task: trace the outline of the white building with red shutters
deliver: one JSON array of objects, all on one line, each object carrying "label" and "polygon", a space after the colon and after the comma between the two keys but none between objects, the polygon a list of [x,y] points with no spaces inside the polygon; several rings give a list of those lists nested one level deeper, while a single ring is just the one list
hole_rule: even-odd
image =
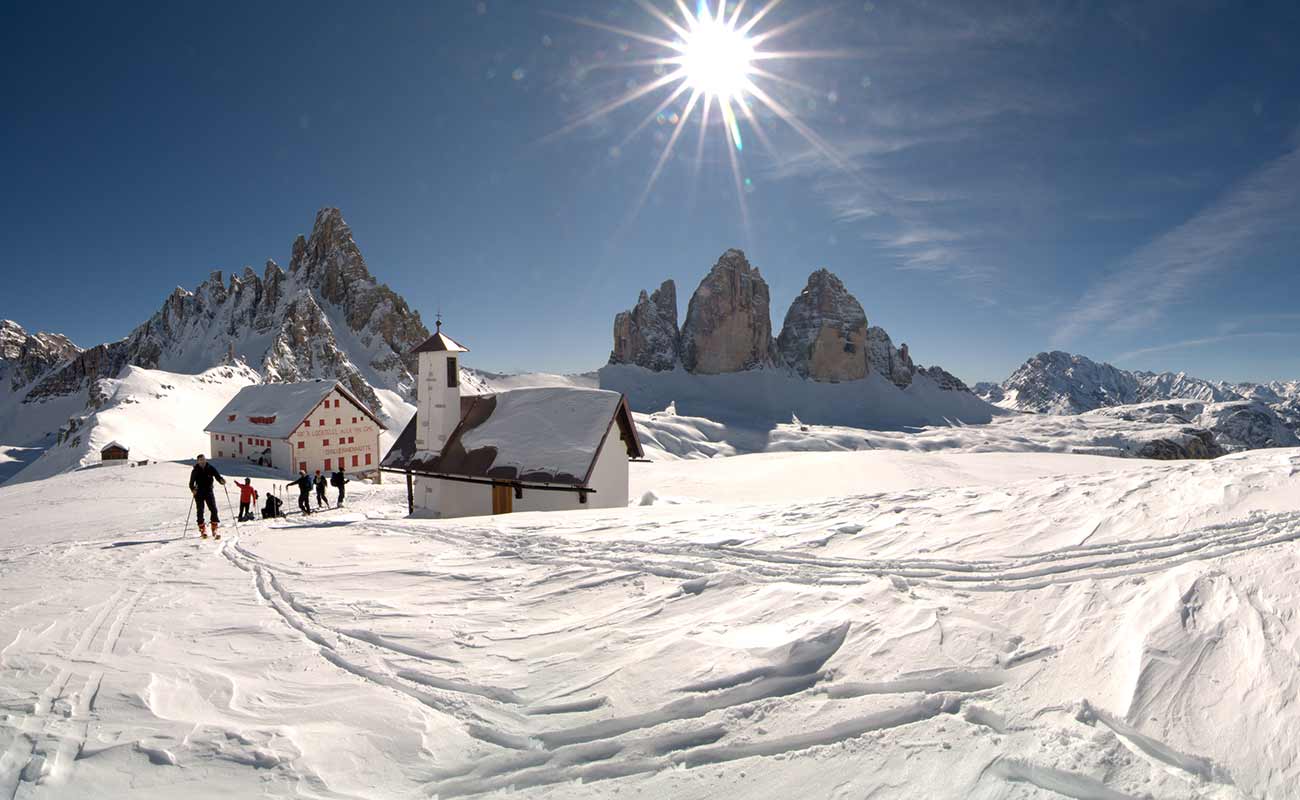
[{"label": "white building with red shutters", "polygon": [[244,387],[204,428],[210,437],[209,458],[243,460],[272,467],[294,477],[301,468],[311,474],[318,470],[328,474],[341,466],[349,473],[378,473],[380,457],[380,435],[386,428],[369,408],[337,381],[318,381],[287,384],[265,384]]}]

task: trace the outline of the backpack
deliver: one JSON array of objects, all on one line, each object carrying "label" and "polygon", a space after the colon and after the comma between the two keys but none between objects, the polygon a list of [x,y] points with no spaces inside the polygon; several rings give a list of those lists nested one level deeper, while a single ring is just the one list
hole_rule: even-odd
[{"label": "backpack", "polygon": [[331,477],[331,485],[335,487],[341,487],[343,484],[343,480],[341,475],[336,472]]}]

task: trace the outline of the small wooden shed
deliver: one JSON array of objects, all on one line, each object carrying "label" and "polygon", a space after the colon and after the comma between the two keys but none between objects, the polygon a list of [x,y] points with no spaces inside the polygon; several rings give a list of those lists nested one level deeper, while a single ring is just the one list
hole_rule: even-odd
[{"label": "small wooden shed", "polygon": [[127,447],[115,441],[111,441],[101,449],[101,461],[107,463],[119,463],[126,464],[129,456],[129,451]]}]

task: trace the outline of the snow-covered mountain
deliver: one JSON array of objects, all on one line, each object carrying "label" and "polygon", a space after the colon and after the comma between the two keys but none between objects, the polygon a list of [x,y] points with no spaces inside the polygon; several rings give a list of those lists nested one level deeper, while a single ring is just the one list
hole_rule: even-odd
[{"label": "snow-covered mountain", "polygon": [[26,388],[25,404],[76,393],[101,378],[116,378],[127,365],[192,375],[224,363],[243,362],[255,368],[267,381],[293,381],[311,378],[338,378],[382,414],[397,400],[412,400],[414,388],[409,352],[429,335],[419,316],[399,295],[374,279],[338,208],[324,208],[318,213],[310,236],[295,239],[288,271],[268,260],[260,277],[249,267],[225,280],[218,270],[192,291],[177,287],[166,299],[159,311],[121,340],[82,351]]},{"label": "snow-covered mountain", "polygon": [[[61,334],[30,334],[11,321],[0,322],[0,443],[10,455],[0,470],[1,481],[45,451],[44,463],[31,474],[49,475],[96,457],[92,445],[110,440],[95,430],[112,408],[129,403],[144,408],[137,423],[149,429],[151,419],[170,426],[176,411],[164,399],[175,395],[146,386],[184,386],[197,380],[219,408],[240,387],[256,381],[295,381],[316,378],[341,380],[397,430],[408,420],[415,389],[410,351],[429,336],[429,331],[403,298],[374,278],[338,208],[320,209],[310,234],[295,239],[287,272],[269,260],[260,276],[248,267],[227,280],[219,270],[192,290],[176,287],[157,312],[122,339],[82,350]],[[146,446],[139,457],[156,458],[181,457],[171,449]],[[181,413],[189,428],[207,422]],[[153,441],[145,429],[127,438]],[[471,392],[479,382],[468,375],[467,387]]]},{"label": "snow-covered mountain", "polygon": [[1237,384],[1201,379],[1184,373],[1128,371],[1078,355],[1056,351],[1040,353],[1032,357],[1001,384],[981,383],[974,386],[974,392],[990,402],[1008,409],[1034,413],[1075,414],[1111,407],[1171,400],[1193,400],[1208,403],[1221,403],[1247,400],[1260,402],[1268,406],[1293,430],[1300,421],[1300,381]]},{"label": "snow-covered mountain", "polygon": [[1078,414],[1102,408],[1174,399],[1182,399],[1218,402],[1245,399],[1227,386],[1192,377],[1182,373],[1148,373],[1123,370],[1107,363],[1098,363],[1084,356],[1054,351],[1040,353],[1032,357],[1000,385],[980,384],[977,389],[986,399],[1005,408],[1033,413]]}]

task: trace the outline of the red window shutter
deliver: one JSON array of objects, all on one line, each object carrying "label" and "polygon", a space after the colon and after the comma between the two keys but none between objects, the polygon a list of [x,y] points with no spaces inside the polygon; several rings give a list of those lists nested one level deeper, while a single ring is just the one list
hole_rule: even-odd
[{"label": "red window shutter", "polygon": [[332,459],[326,458],[324,461],[324,469],[327,471],[331,470]]},{"label": "red window shutter", "polygon": [[323,446],[324,446],[328,447],[330,443],[330,439],[324,439],[323,442]]},{"label": "red window shutter", "polygon": [[320,419],[319,422],[319,424],[322,428],[325,424],[325,420],[324,419]]},{"label": "red window shutter", "polygon": [[302,441],[298,441],[297,444],[297,448],[299,449],[303,449],[304,447],[304,442]]},{"label": "red window shutter", "polygon": [[311,424],[309,419],[308,419],[304,421],[304,426],[306,427],[310,427],[310,423]]},{"label": "red window shutter", "polygon": [[352,421],[353,425],[357,423],[357,417],[353,416],[351,421]]},{"label": "red window shutter", "polygon": [[358,456],[353,454],[352,459],[352,466],[356,468],[359,464],[358,463]]},{"label": "red window shutter", "polygon": [[334,401],[334,408],[339,408],[340,404],[340,400],[336,399]]},{"label": "red window shutter", "polygon": [[366,465],[371,465],[372,461],[372,454],[366,451],[364,460]]},{"label": "red window shutter", "polygon": [[336,418],[335,423],[336,425],[340,425],[341,423],[341,418]]}]

